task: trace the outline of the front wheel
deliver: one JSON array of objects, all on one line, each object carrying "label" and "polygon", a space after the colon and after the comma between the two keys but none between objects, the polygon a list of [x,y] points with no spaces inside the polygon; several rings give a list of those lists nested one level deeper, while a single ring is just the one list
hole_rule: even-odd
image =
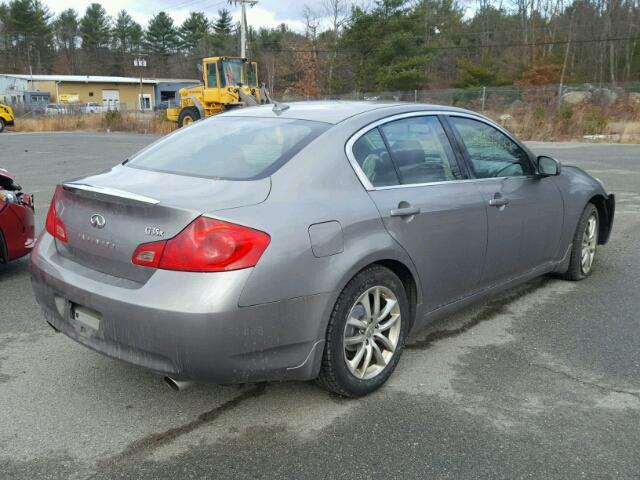
[{"label": "front wheel", "polygon": [[4,119],[0,118],[0,133],[2,133],[4,131],[5,127],[5,123]]},{"label": "front wheel", "polygon": [[400,279],[389,269],[376,265],[363,270],[350,281],[340,295],[330,318],[322,364],[318,382],[323,387],[340,395],[351,397],[363,396],[379,388],[390,376],[398,363],[409,327],[410,310],[406,292]]},{"label": "front wheel", "polygon": [[577,226],[573,241],[570,261],[568,271],[562,276],[566,279],[576,281],[581,280],[589,276],[592,272],[598,242],[599,226],[599,217],[597,209],[593,204],[589,203],[584,209]]},{"label": "front wheel", "polygon": [[200,119],[200,115],[198,110],[194,107],[187,107],[182,110],[179,115],[178,123],[179,127],[188,126],[194,122]]}]

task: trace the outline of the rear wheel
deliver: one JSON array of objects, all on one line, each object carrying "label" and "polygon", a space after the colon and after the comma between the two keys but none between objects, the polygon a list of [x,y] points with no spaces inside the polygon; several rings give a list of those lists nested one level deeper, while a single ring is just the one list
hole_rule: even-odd
[{"label": "rear wheel", "polygon": [[585,208],[578,223],[574,236],[569,267],[563,278],[574,281],[582,280],[587,277],[592,273],[593,263],[595,258],[598,241],[599,225],[599,217],[597,209],[593,204],[589,203]]},{"label": "rear wheel", "polygon": [[5,127],[5,123],[4,119],[0,118],[0,133],[2,133],[4,131]]},{"label": "rear wheel", "polygon": [[340,295],[330,318],[320,375],[317,380],[320,385],[329,390],[344,396],[357,397],[365,395],[379,388],[390,376],[398,363],[409,327],[409,304],[402,282],[393,272],[383,266],[372,266],[362,271],[348,283]]},{"label": "rear wheel", "polygon": [[187,126],[200,119],[200,115],[198,110],[194,107],[187,107],[180,112],[179,117],[178,123],[179,127]]}]

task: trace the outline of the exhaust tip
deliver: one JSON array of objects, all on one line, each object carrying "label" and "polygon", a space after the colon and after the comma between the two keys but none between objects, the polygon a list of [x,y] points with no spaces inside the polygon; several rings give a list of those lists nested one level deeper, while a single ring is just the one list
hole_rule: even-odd
[{"label": "exhaust tip", "polygon": [[193,385],[194,382],[177,380],[167,376],[165,376],[164,379],[165,382],[172,390],[177,391],[181,391],[186,389]]}]

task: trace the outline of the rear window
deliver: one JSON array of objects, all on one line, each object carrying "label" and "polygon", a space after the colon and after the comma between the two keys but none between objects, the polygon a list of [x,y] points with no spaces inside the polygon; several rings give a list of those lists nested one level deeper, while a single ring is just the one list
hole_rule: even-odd
[{"label": "rear window", "polygon": [[140,152],[126,164],[130,167],[182,175],[231,180],[249,180],[261,178],[272,174],[311,141],[327,129],[330,125],[325,123],[292,119],[282,119],[222,116],[195,123],[160,140]]}]

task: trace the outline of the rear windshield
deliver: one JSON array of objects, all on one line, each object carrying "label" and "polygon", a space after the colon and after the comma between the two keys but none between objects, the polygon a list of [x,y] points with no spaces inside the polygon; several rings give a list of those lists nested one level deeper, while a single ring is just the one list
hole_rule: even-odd
[{"label": "rear windshield", "polygon": [[158,141],[140,152],[126,164],[131,167],[182,175],[232,180],[248,180],[262,178],[272,174],[307,144],[331,125],[325,123],[292,119],[283,119],[221,116],[197,122]]}]

